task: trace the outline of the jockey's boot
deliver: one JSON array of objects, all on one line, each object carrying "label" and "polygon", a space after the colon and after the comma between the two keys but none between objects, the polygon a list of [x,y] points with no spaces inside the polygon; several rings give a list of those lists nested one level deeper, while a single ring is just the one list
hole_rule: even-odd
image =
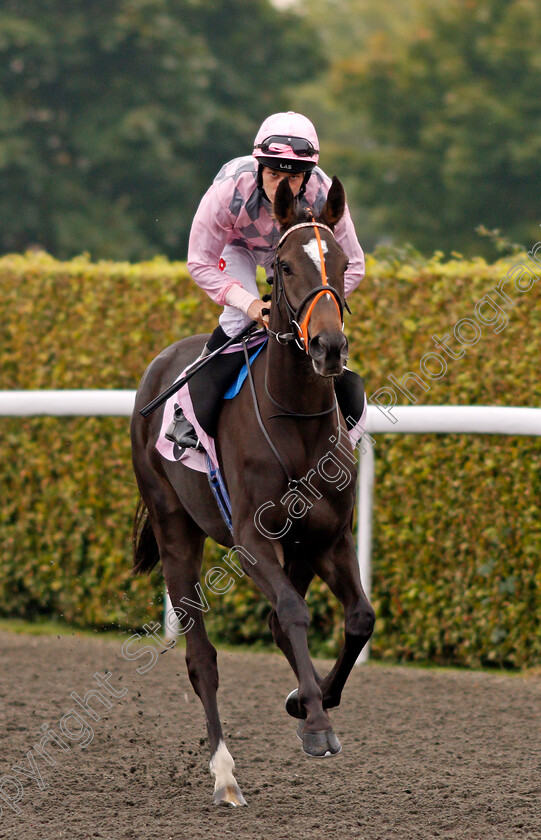
[{"label": "jockey's boot", "polygon": [[185,416],[181,408],[177,408],[174,413],[173,419],[165,432],[165,438],[175,443],[184,448],[192,448],[200,451],[203,449],[193,426]]},{"label": "jockey's boot", "polygon": [[[184,448],[191,448],[200,451],[204,451],[193,426],[185,416],[183,411],[180,407],[175,410],[173,418],[164,434],[165,438],[175,443]],[[208,342],[204,346],[203,350],[196,361],[205,357],[221,346],[228,340],[229,336],[218,326],[211,335]]]},{"label": "jockey's boot", "polygon": [[[346,368],[341,376],[335,378],[335,392],[338,403],[346,422],[349,431],[356,426],[362,415],[365,407],[365,398],[364,379],[354,372]],[[360,430],[359,435],[365,430]]]}]

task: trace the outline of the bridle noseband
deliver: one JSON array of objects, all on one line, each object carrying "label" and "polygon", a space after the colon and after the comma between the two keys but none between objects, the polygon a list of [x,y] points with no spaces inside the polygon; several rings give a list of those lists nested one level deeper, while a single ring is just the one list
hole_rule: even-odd
[{"label": "bridle noseband", "polygon": [[[284,232],[277,245],[276,252],[274,275],[274,281],[276,288],[276,299],[277,305],[283,295],[287,311],[290,326],[296,330],[297,337],[294,332],[287,334],[273,334],[281,344],[294,339],[300,349],[304,349],[309,355],[309,348],[308,325],[316,304],[324,295],[331,295],[335,304],[342,324],[344,303],[340,294],[333,286],[329,285],[321,238],[319,228],[326,230],[334,236],[332,229],[323,223],[312,220],[296,224]],[[308,227],[312,228],[315,234],[319,252],[322,283],[309,291],[302,300],[296,309],[291,305],[286,292],[283,277],[283,267],[279,255],[280,249],[290,234],[297,230]],[[307,312],[302,321],[300,321],[302,311],[307,304],[309,304]]]}]

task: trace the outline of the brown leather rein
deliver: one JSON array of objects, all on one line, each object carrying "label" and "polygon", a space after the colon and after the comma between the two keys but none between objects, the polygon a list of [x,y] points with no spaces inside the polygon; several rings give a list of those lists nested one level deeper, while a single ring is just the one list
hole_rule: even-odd
[{"label": "brown leather rein", "polygon": [[[323,295],[330,294],[335,302],[342,324],[344,303],[338,291],[329,285],[319,228],[327,230],[334,236],[332,229],[325,224],[313,220],[299,223],[286,230],[280,239],[277,246],[273,281],[276,285],[275,290],[277,306],[283,294],[288,314],[290,325],[297,330],[298,337],[293,333],[275,333],[267,327],[267,332],[277,339],[278,343],[286,343],[295,340],[298,346],[309,354],[308,345],[308,324],[316,303]],[[307,227],[314,228],[321,264],[322,283],[307,294],[296,309],[290,304],[284,287],[282,266],[279,257],[279,250],[289,235],[298,229]],[[256,390],[245,340],[243,346],[247,368],[247,376],[251,391],[255,412],[259,427],[282,469],[288,482],[288,488],[295,491],[301,482],[294,478],[273,442],[266,427],[260,412]],[[281,405],[269,393],[267,381],[267,372],[265,372],[265,388],[268,399],[284,413],[272,415],[269,419],[280,417],[302,419],[320,418],[335,411],[337,419],[337,430],[335,446],[340,442],[342,434],[338,404],[336,396],[331,407],[320,412],[307,414],[294,412]],[[303,309],[309,301],[310,305],[302,323],[298,322]]]}]

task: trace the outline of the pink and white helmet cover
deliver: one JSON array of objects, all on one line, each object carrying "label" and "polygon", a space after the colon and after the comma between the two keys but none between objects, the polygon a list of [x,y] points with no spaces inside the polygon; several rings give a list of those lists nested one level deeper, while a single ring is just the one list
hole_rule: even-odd
[{"label": "pink and white helmet cover", "polygon": [[[271,136],[279,136],[305,139],[313,145],[313,154],[303,155],[302,160],[308,164],[317,164],[319,157],[319,143],[317,133],[313,124],[307,117],[292,111],[273,114],[266,118],[257,132],[254,142],[254,157],[268,159],[269,153],[257,147]],[[272,145],[272,158],[300,161],[299,157],[288,143]]]}]

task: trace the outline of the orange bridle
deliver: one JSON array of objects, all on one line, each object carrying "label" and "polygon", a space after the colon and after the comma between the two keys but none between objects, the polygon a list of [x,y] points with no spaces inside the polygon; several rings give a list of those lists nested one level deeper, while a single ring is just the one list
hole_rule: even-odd
[{"label": "orange bridle", "polygon": [[[309,353],[308,345],[309,343],[308,328],[311,316],[318,301],[325,296],[331,297],[337,309],[342,324],[343,316],[343,303],[338,291],[329,285],[322,243],[319,228],[325,229],[333,233],[328,226],[314,220],[295,225],[286,231],[281,238],[277,247],[277,255],[281,246],[290,233],[300,228],[307,227],[313,228],[318,246],[321,270],[321,285],[310,291],[300,303],[296,310],[290,305],[282,283],[282,287],[287,307],[290,313],[292,323],[298,331],[300,343],[307,354]],[[306,314],[299,324],[299,319],[302,309],[310,301]]]}]

